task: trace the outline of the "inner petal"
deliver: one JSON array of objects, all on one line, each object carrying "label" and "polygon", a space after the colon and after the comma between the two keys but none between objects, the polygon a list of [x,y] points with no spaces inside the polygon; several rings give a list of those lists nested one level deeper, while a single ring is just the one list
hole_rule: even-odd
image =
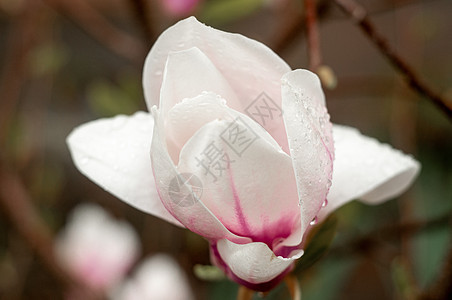
[{"label": "inner petal", "polygon": [[275,243],[279,243],[291,235],[300,223],[300,215],[295,178],[290,157],[282,151],[270,135],[260,126],[247,117],[224,106],[224,113],[221,118],[217,118],[203,126],[192,136],[184,146],[180,154],[178,169],[179,173],[191,173],[202,181],[202,201],[227,229],[240,236],[249,237],[254,241],[266,243],[272,250]]},{"label": "inner petal", "polygon": [[241,106],[235,93],[227,81],[203,52],[197,48],[194,47],[189,49],[175,52],[170,52],[166,63],[160,95],[160,110],[164,117],[172,107],[184,99],[194,97],[205,91],[214,92],[228,101],[228,105],[236,110],[240,110]]}]

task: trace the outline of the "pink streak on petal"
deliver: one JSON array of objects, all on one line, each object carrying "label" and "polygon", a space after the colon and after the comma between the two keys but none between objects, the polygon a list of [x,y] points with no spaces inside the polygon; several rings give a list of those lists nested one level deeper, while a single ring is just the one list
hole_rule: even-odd
[{"label": "pink streak on petal", "polygon": [[231,187],[234,199],[234,209],[242,230],[240,232],[246,236],[250,236],[251,238],[252,234],[249,225],[243,213],[243,209],[242,209],[239,196],[237,191],[235,187],[234,178],[233,180],[232,170],[228,167],[229,171],[230,187]]}]

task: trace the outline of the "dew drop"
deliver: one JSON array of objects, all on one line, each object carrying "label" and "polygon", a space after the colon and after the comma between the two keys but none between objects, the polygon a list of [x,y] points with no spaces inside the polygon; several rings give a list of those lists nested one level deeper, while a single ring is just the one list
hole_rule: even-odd
[{"label": "dew drop", "polygon": [[318,218],[316,217],[318,216],[314,217],[312,221],[310,223],[311,226],[316,225],[318,222]]},{"label": "dew drop", "polygon": [[328,201],[326,198],[322,204],[322,208],[326,207],[328,205]]}]

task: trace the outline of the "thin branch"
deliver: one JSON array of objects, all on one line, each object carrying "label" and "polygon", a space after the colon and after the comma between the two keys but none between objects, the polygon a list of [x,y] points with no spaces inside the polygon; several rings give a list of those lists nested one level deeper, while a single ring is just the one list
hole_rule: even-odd
[{"label": "thin branch", "polygon": [[317,69],[321,64],[322,60],[320,48],[319,34],[318,30],[316,5],[315,0],[304,0],[304,4],[306,17],[305,16],[307,35],[307,40],[309,63],[309,69],[315,73]]},{"label": "thin branch", "polygon": [[78,24],[89,34],[115,54],[125,58],[135,64],[141,64],[146,51],[146,48],[141,41],[115,26],[105,17],[84,0],[79,0],[75,1],[71,0],[45,0],[46,3],[57,11],[69,17]]},{"label": "thin branch", "polygon": [[[296,10],[294,13],[293,9],[289,7],[292,11],[284,12],[283,19],[281,28],[277,28],[274,40],[270,42],[271,47],[276,53],[281,54],[286,48],[290,46],[299,35],[303,33],[305,29],[306,17]],[[331,1],[329,0],[318,1],[317,10],[318,18],[321,19],[326,16],[329,10]]]},{"label": "thin branch", "polygon": [[137,18],[148,40],[146,44],[152,45],[156,39],[156,36],[150,13],[149,12],[149,0],[128,0],[129,4],[133,10],[134,14]]},{"label": "thin branch", "polygon": [[20,98],[22,85],[27,78],[27,61],[30,51],[36,44],[40,36],[39,31],[43,22],[42,6],[33,1],[26,1],[22,7],[23,9],[17,17],[13,21],[11,30],[8,37],[8,47],[5,62],[5,66],[2,71],[0,82],[0,145],[6,141],[12,119],[14,115],[15,107]]},{"label": "thin branch", "polygon": [[411,87],[420,94],[429,99],[442,111],[447,115],[449,119],[452,119],[452,108],[450,102],[435,92],[423,82],[407,63],[399,56],[396,53],[389,45],[386,40],[376,29],[373,23],[369,20],[367,11],[359,4],[353,0],[335,0],[335,3],[351,18],[357,23],[368,38],[377,46],[380,51],[389,61],[393,66],[401,72]]}]

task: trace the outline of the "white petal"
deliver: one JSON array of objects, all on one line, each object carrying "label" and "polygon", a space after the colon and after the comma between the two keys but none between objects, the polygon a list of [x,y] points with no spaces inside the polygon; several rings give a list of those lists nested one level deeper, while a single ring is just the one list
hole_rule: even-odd
[{"label": "white petal", "polygon": [[149,109],[160,102],[160,88],[162,84],[164,70],[168,55],[173,51],[179,51],[196,47],[205,55],[226,80],[234,91],[240,103],[236,105],[227,96],[220,93],[228,102],[230,107],[247,114],[264,127],[274,138],[288,154],[287,138],[285,133],[283,120],[281,116],[281,93],[280,80],[282,76],[290,70],[289,66],[269,48],[261,43],[238,34],[229,33],[214,29],[198,22],[193,16],[179,22],[162,33],[147,56],[143,72],[143,84],[146,101]]},{"label": "white petal", "polygon": [[131,116],[120,115],[113,118],[96,120],[82,125],[74,129],[66,140],[76,167],[87,177],[111,193],[127,203],[143,211],[159,217],[174,224],[181,226],[179,222],[173,218],[161,203],[156,190],[151,166],[150,151],[154,121],[151,115],[143,112],[138,112]]},{"label": "white petal", "polygon": [[143,85],[148,108],[159,103],[160,88],[162,84],[163,73],[168,54],[172,51],[178,51],[195,47],[199,48],[213,63],[234,89],[243,102],[245,107],[264,91],[272,99],[280,103],[280,92],[279,81],[283,74],[291,70],[289,66],[270,49],[261,43],[238,34],[224,32],[204,25],[199,22],[193,16],[179,22],[162,33],[147,56],[143,72]]},{"label": "white petal", "polygon": [[289,258],[284,258],[276,255],[270,250],[266,244],[260,243],[236,244],[230,241],[225,239],[218,241],[217,246],[218,251],[222,259],[236,276],[252,284],[257,284],[267,282],[273,279],[283,272],[297,259],[303,254],[303,250],[298,250]]},{"label": "white petal", "polygon": [[318,77],[314,74],[306,70],[296,70],[283,75],[282,82],[283,114],[297,183],[301,211],[302,233],[306,230],[312,220],[318,213],[326,198],[331,180],[334,155],[334,150],[331,129],[332,125],[329,121],[329,116],[326,110],[324,97]]},{"label": "white petal", "polygon": [[420,169],[420,164],[410,156],[406,155],[386,144],[379,143],[378,141],[360,134],[358,130],[347,126],[334,125],[333,130],[336,157],[334,162],[333,181],[328,197],[328,204],[326,208],[321,211],[323,217],[351,200],[358,199],[368,204],[377,204],[397,196],[407,189],[418,173]]}]

